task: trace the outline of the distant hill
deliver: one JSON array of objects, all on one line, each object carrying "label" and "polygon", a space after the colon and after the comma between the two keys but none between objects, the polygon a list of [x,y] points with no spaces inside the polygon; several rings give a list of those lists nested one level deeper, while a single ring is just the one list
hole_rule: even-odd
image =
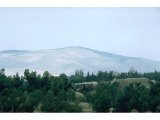
[{"label": "distant hill", "polygon": [[89,71],[94,73],[98,71],[99,70],[108,71],[112,70],[114,71],[123,72],[127,71],[132,67],[133,67],[140,72],[148,72],[156,70],[154,69],[160,70],[160,62],[150,60],[142,58],[129,57],[125,56],[117,55],[110,53],[94,50],[82,47],[76,47],[72,46],[74,47],[69,47],[57,49],[44,50],[34,51],[25,51],[15,50],[1,51],[0,54],[0,68],[5,68],[8,75],[9,74],[14,74],[18,71],[21,75],[25,71],[23,70],[27,68],[31,70],[36,70],[38,73],[42,73],[46,70],[56,75],[61,73],[65,73],[69,75],[74,74],[75,70],[80,69],[81,69],[85,72]]}]

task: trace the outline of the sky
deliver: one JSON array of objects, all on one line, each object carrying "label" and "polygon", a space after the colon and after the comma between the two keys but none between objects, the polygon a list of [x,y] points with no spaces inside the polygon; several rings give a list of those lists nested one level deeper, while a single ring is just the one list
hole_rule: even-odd
[{"label": "sky", "polygon": [[52,49],[65,47],[72,46],[80,46],[93,49],[112,53],[120,55],[136,57],[141,57],[150,59],[160,61],[160,8],[0,8],[0,51],[5,50],[35,50]]}]

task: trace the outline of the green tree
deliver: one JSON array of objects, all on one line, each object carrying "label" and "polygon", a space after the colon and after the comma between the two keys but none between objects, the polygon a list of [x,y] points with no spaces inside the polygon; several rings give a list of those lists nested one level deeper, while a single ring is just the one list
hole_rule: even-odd
[{"label": "green tree", "polygon": [[45,88],[45,89],[49,89],[50,87],[50,73],[47,71],[46,70],[43,74],[42,81],[41,82],[41,86]]},{"label": "green tree", "polygon": [[12,85],[14,88],[17,88],[21,86],[22,84],[21,78],[20,78],[18,73],[15,73],[17,74],[13,76]]},{"label": "green tree", "polygon": [[93,110],[97,112],[108,112],[110,107],[111,107],[111,97],[109,89],[109,85],[107,84],[101,84],[97,86],[96,93],[94,95],[93,100],[94,98],[93,103]]},{"label": "green tree", "polygon": [[35,90],[35,91],[28,94],[27,93],[27,97],[24,105],[24,110],[27,112],[31,112],[35,111],[42,102],[44,98],[45,93],[41,90]]},{"label": "green tree", "polygon": [[76,70],[75,72],[74,81],[77,82],[84,82],[85,80],[85,79],[84,75],[83,70]]},{"label": "green tree", "polygon": [[17,89],[8,89],[8,88],[4,90],[1,94],[0,100],[1,112],[22,112],[23,110],[25,99],[26,98],[24,94],[19,90]]},{"label": "green tree", "polygon": [[43,99],[42,106],[41,107],[41,111],[44,112],[58,112],[59,110],[57,106],[59,105],[57,99],[56,101],[56,97],[54,95],[53,91],[48,91],[45,97],[45,99]]},{"label": "green tree", "polygon": [[148,111],[148,101],[149,95],[148,97],[149,91],[145,86],[144,86],[138,83],[134,83],[136,84],[131,84],[127,87],[125,88],[124,95],[121,94],[117,100],[116,109],[117,112],[130,112],[134,110],[135,111],[140,112],[144,112]]},{"label": "green tree", "polygon": [[36,71],[33,72],[32,70],[31,74],[27,68],[24,73],[24,76],[27,81],[29,85],[29,89],[27,90],[31,91],[35,91],[33,90],[40,88],[40,81],[37,77],[37,75]]},{"label": "green tree", "polygon": [[160,112],[159,108],[160,104],[160,91],[159,93],[160,89],[160,82],[155,83],[157,84],[152,84],[152,87],[151,85],[149,96],[150,94],[150,102],[149,106],[151,111],[154,112]]}]

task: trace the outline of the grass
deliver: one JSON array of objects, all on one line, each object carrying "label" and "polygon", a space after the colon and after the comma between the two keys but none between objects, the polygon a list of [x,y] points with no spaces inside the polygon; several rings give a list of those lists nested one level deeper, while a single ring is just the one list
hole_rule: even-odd
[{"label": "grass", "polygon": [[91,104],[90,104],[86,102],[86,98],[83,93],[79,92],[75,92],[76,96],[76,100],[79,102],[79,106],[82,107],[82,111],[85,112],[92,112],[93,111],[92,108]]},{"label": "grass", "polygon": [[86,99],[86,98],[83,93],[79,92],[75,92],[76,97],[77,101],[82,102],[80,101],[85,101]]},{"label": "grass", "polygon": [[75,83],[75,85],[95,85],[99,84],[95,81],[90,81],[92,82],[85,82],[79,83]]},{"label": "grass", "polygon": [[92,107],[89,103],[85,102],[81,102],[78,104],[82,107],[82,111],[85,112],[93,112]]},{"label": "grass", "polygon": [[150,88],[151,83],[155,83],[155,80],[150,80],[146,78],[127,78],[125,79],[115,79],[112,81],[110,82],[113,83],[119,83],[119,88],[122,90],[126,87],[133,83],[139,83],[143,85],[147,88]]}]

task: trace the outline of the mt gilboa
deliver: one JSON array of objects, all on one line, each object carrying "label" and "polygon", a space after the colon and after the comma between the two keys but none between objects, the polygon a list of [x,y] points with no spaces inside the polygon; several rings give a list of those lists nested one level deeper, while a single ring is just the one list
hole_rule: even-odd
[{"label": "mt gilboa", "polygon": [[128,71],[131,67],[133,67],[140,72],[150,72],[155,70],[160,70],[160,62],[158,62],[146,59],[141,58],[129,57],[118,55],[113,54],[105,52],[98,51],[86,48],[80,47],[65,47],[67,48],[54,49],[50,50],[30,51],[20,51],[16,50],[2,51],[0,53],[0,68],[5,68],[7,74],[14,74],[18,72],[23,75],[24,69],[28,69],[37,71],[38,73],[42,73],[47,70],[53,74],[55,74],[66,73],[67,75],[74,74],[75,70],[81,69],[85,72],[89,71],[95,73],[100,70],[105,71],[111,71],[111,70],[119,72],[124,72]]}]

